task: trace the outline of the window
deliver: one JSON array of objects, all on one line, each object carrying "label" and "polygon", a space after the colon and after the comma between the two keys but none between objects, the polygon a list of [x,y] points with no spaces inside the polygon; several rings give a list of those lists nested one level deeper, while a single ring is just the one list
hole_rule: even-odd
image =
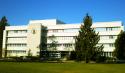
[{"label": "window", "polygon": [[48,30],[49,33],[54,31],[52,30]]},{"label": "window", "polygon": [[71,44],[63,44],[64,47],[71,47],[73,45]]},{"label": "window", "polygon": [[106,27],[106,31],[112,31],[112,27]]},{"label": "window", "polygon": [[8,53],[26,53],[26,51],[24,50],[7,50]]},{"label": "window", "polygon": [[98,32],[102,31],[106,31],[106,28],[97,28],[94,30]]},{"label": "window", "polygon": [[56,29],[54,29],[53,32],[58,32],[58,30]]},{"label": "window", "polygon": [[[76,37],[72,36],[56,36],[56,39],[54,40],[72,40]],[[49,37],[48,36],[48,38],[49,38]]]},{"label": "window", "polygon": [[113,27],[112,30],[114,31],[119,30],[120,27]]},{"label": "window", "polygon": [[27,33],[27,30],[8,30],[7,32],[7,36],[16,35],[20,34],[18,35],[22,34],[20,35],[25,34]]},{"label": "window", "polygon": [[21,44],[7,44],[7,47],[26,47],[28,45],[23,43]]},{"label": "window", "polygon": [[119,30],[119,27],[108,27],[107,26],[106,31],[114,31]]},{"label": "window", "polygon": [[18,31],[16,30],[14,30],[14,33],[18,33]]},{"label": "window", "polygon": [[110,34],[109,39],[113,39],[113,36],[111,35]]},{"label": "window", "polygon": [[114,44],[109,44],[109,47],[114,47]]},{"label": "window", "polygon": [[81,29],[75,28],[71,29],[64,29],[64,32],[77,32]]},{"label": "window", "polygon": [[103,56],[110,57],[112,57],[113,53],[112,55],[112,52],[103,52]]}]

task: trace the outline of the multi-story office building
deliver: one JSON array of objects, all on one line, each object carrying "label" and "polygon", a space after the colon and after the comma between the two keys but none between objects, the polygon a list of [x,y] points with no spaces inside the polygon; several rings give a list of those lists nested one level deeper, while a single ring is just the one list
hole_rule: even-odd
[{"label": "multi-story office building", "polygon": [[[81,23],[79,24],[65,24],[64,22],[54,19],[50,19],[52,20],[31,20],[28,25],[24,26],[6,26],[5,31],[4,29],[3,42],[3,57],[5,56],[9,57],[14,56],[27,56],[29,52],[30,54],[31,52],[32,56],[37,56],[40,54],[38,53],[43,53],[48,52],[49,54],[49,56],[54,57],[60,58],[62,56],[66,54],[70,54],[71,51],[75,51],[74,44],[75,46],[75,37],[80,33],[78,32],[80,29]],[[124,30],[124,28],[121,21],[114,21],[110,22],[99,22],[93,23],[92,28],[94,28],[96,32],[99,32],[100,38],[99,44],[103,44],[104,45],[104,49],[103,49],[105,53],[103,53],[107,56],[112,56],[112,52],[115,48],[114,45],[115,39],[116,39],[118,34],[119,34],[121,30]],[[52,41],[50,38],[52,36],[54,36],[56,38],[53,40],[57,42],[56,45],[57,46],[56,49],[54,49],[50,48]]]}]

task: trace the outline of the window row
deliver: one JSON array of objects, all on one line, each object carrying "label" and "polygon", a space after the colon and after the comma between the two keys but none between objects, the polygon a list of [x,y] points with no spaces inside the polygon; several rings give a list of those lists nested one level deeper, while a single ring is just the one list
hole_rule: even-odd
[{"label": "window row", "polygon": [[113,53],[111,52],[103,52],[103,56],[110,57],[114,56],[113,55]]},{"label": "window row", "polygon": [[23,33],[27,33],[27,30],[11,30],[7,32],[9,33],[7,34],[15,34],[19,33],[19,34]]},{"label": "window row", "polygon": [[[73,44],[56,44],[57,47],[62,47],[60,46],[67,47],[73,47],[75,45]],[[115,47],[113,43],[106,43],[108,44],[103,44],[104,47]],[[48,44],[47,47],[50,47],[51,45],[52,44]],[[98,46],[100,45],[102,44],[98,44]]]},{"label": "window row", "polygon": [[[114,43],[107,43],[102,45],[105,47],[115,47]],[[101,45],[103,44],[99,44],[97,45]]]},{"label": "window row", "polygon": [[64,47],[72,47],[74,45],[72,44],[63,44]]},{"label": "window row", "polygon": [[24,41],[28,39],[26,38],[22,38],[24,37],[20,38],[7,38],[8,41]]},{"label": "window row", "polygon": [[100,28],[95,28],[95,31],[99,32],[102,31],[115,31],[120,30],[120,27],[104,27]]},{"label": "window row", "polygon": [[52,29],[48,30],[49,33],[53,33],[54,31],[54,33],[61,32],[78,32],[79,30],[79,28],[74,28],[76,29]]},{"label": "window row", "polygon": [[[70,36],[64,37],[59,36],[61,37],[59,37],[57,36],[53,39],[56,40],[75,40],[75,36],[69,37]],[[101,34],[100,39],[116,39],[118,37],[115,35],[102,35]],[[49,40],[52,38],[48,37],[48,41]]]},{"label": "window row", "polygon": [[26,50],[7,50],[7,53],[18,53],[16,54],[21,53],[26,53]]},{"label": "window row", "polygon": [[101,38],[99,39],[116,39],[118,37],[115,35],[106,35],[108,36],[104,35],[99,37]]},{"label": "window row", "polygon": [[[75,36],[69,37],[71,36],[64,37],[60,37],[62,36],[58,37],[58,36],[53,39],[58,40],[71,40],[75,39]],[[49,40],[52,38],[48,37]]]},{"label": "window row", "polygon": [[26,44],[7,44],[7,47],[26,47],[28,45]]},{"label": "window row", "polygon": [[[60,46],[67,47],[71,47],[75,45],[73,44],[56,44],[57,47],[62,47]],[[48,44],[47,47],[50,47],[51,45],[52,44]]]},{"label": "window row", "polygon": [[[79,28],[70,29],[72,28],[68,29],[51,29],[47,31],[50,32],[55,32],[53,33],[62,32],[77,32],[81,29]],[[97,27],[99,28],[95,28],[95,31],[99,32],[100,31],[115,31],[120,30],[120,27]]]},{"label": "window row", "polygon": [[114,44],[109,44],[109,47],[115,47]]}]

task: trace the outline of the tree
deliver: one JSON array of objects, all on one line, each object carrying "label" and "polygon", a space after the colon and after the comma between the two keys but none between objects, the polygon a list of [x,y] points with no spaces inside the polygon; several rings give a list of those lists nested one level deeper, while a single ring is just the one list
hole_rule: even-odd
[{"label": "tree", "polygon": [[83,60],[87,63],[91,60],[96,60],[96,58],[102,55],[102,53],[103,45],[97,45],[100,39],[100,36],[98,34],[100,33],[96,33],[94,29],[92,27],[91,29],[92,23],[92,18],[87,14],[85,18],[84,19],[83,23],[84,23],[84,25],[82,24],[80,28],[79,34],[78,35],[75,40],[75,44],[76,56],[76,60],[78,61],[82,61]]},{"label": "tree", "polygon": [[49,38],[51,42],[48,48],[51,50],[49,51],[56,51],[57,49],[57,42],[56,40],[55,42],[56,38],[53,34],[52,36],[49,36]]},{"label": "tree", "polygon": [[47,27],[42,26],[41,32],[42,32],[41,40],[42,40],[40,44],[38,46],[40,52],[39,53],[39,58],[45,58],[46,57],[45,53],[46,55],[47,45],[47,40],[46,36],[47,38],[47,33],[46,29]]},{"label": "tree", "polygon": [[[2,50],[3,38],[3,30],[5,30],[5,26],[6,26],[10,25],[7,23],[7,20],[5,16],[4,15],[0,21],[0,57],[2,57]],[[6,55],[7,52],[5,48],[5,50],[5,57],[7,54]]]},{"label": "tree", "polygon": [[51,37],[50,35],[48,39],[50,40],[50,43],[47,49],[48,53],[47,54],[47,58],[50,60],[57,60],[56,56],[58,56],[56,53],[60,52],[58,51],[57,50],[57,45],[58,41],[57,43],[56,38],[53,34]]},{"label": "tree", "polygon": [[117,59],[121,60],[125,60],[125,32],[123,31],[122,30],[115,41],[115,45],[114,43],[115,46],[114,55]]},{"label": "tree", "polygon": [[32,56],[31,49],[29,49],[28,52],[28,57],[31,57]]}]

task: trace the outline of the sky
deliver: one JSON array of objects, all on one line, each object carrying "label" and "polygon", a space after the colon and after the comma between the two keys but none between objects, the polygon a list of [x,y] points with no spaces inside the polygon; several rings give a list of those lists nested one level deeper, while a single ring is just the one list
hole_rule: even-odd
[{"label": "sky", "polygon": [[93,19],[93,22],[97,22],[112,21],[122,21],[124,25],[125,23],[125,0],[0,0],[0,18],[3,18],[1,17],[6,16],[9,24],[12,25],[27,25],[29,21],[30,20],[34,20],[51,19],[57,19],[61,20],[66,23],[81,23],[87,12]]}]

